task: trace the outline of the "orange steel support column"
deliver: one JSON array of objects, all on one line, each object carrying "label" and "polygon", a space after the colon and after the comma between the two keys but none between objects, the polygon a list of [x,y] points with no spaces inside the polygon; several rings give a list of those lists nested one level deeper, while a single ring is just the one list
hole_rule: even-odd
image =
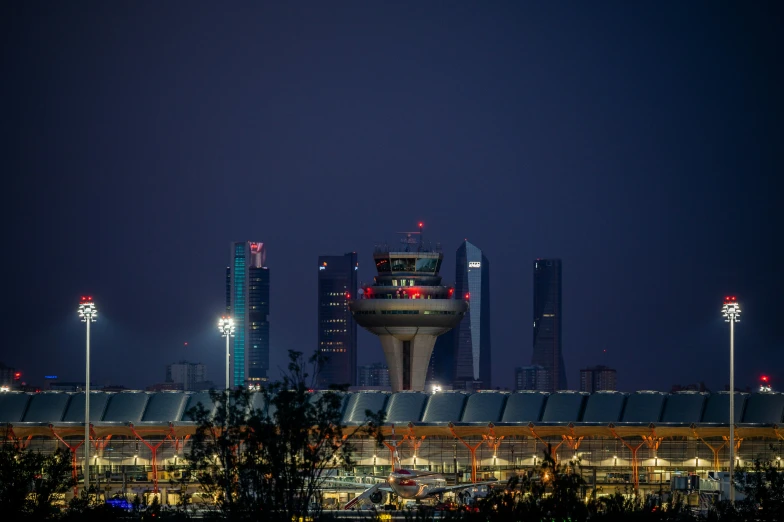
[{"label": "orange steel support column", "polygon": [[494,427],[491,422],[488,427],[490,432],[486,435],[482,434],[483,441],[487,443],[488,447],[490,447],[493,451],[493,455],[496,456],[497,454],[497,450],[505,436],[497,437],[494,431]]},{"label": "orange steel support column", "polygon": [[[740,446],[742,441],[743,441],[743,438],[739,438],[736,434],[735,439],[735,448],[736,452],[739,451]],[[723,439],[727,442],[729,442],[729,437],[727,436],[722,436]]]},{"label": "orange steel support column", "polygon": [[663,439],[662,437],[657,437],[654,430],[651,436],[643,436],[642,438],[648,448],[653,449],[654,451],[658,450]]},{"label": "orange steel support column", "polygon": [[[391,469],[394,473],[395,469],[395,454],[397,451],[399,443],[396,439],[395,430],[394,431],[394,424],[392,427],[392,445],[385,440],[382,441],[385,446],[389,449],[390,455],[390,461]],[[402,459],[399,454],[398,452],[398,458]]]},{"label": "orange steel support column", "polygon": [[171,439],[171,433],[167,434],[164,439],[154,446],[147,442],[136,430],[132,424],[128,424],[134,435],[148,447],[151,451],[151,461],[153,477],[153,485],[154,483],[153,493],[158,494],[158,481],[157,458],[157,451],[164,442]]},{"label": "orange steel support column", "polygon": [[414,459],[418,454],[418,449],[420,448],[426,437],[424,436],[417,437],[413,430],[413,426],[410,422],[408,428],[408,433],[403,437],[402,441],[407,441],[413,450]]},{"label": "orange steel support column", "polygon": [[72,446],[65,441],[54,429],[52,425],[49,425],[49,427],[55,437],[59,440],[68,448],[71,453],[72,461],[72,477],[74,481],[74,489],[73,487],[74,496],[78,496],[78,485],[77,478],[78,480],[77,467],[77,457],[76,452],[81,446],[84,442],[84,439],[80,440],[79,444]]},{"label": "orange steel support column", "polygon": [[584,436],[576,436],[574,432],[574,425],[575,424],[571,423],[567,426],[570,432],[570,435],[562,435],[563,440],[571,450],[576,451],[579,447]]},{"label": "orange steel support column", "polygon": [[637,454],[638,450],[647,442],[644,439],[638,446],[633,446],[625,441],[624,439],[617,435],[614,429],[610,429],[614,436],[619,439],[630,451],[632,455],[632,469],[634,485],[635,492],[639,491],[639,467],[638,463]]},{"label": "orange steel support column", "polygon": [[187,442],[191,436],[192,435],[188,434],[181,438],[174,438],[174,446],[176,451],[178,452],[184,448],[185,443],[187,443]]},{"label": "orange steel support column", "polygon": [[103,451],[110,441],[112,437],[112,433],[103,438],[97,437],[94,431],[92,425],[90,428],[91,440],[97,452],[100,452],[100,456],[103,457]]},{"label": "orange steel support column", "polygon": [[12,426],[9,424],[6,429],[6,438],[13,441],[16,446],[20,449],[25,449],[29,445],[31,441],[33,436],[31,435],[28,436],[25,442],[22,442],[22,440],[16,437]]},{"label": "orange steel support column", "polygon": [[557,451],[563,443],[568,440],[565,436],[561,442],[554,446],[546,441],[539,437],[534,430],[534,428],[529,426],[532,436],[543,444],[549,449],[550,455],[556,465],[558,461],[557,456]]},{"label": "orange steel support column", "polygon": [[727,445],[728,441],[729,440],[725,440],[720,446],[716,447],[710,444],[701,437],[694,430],[694,435],[708,447],[712,450],[714,458],[713,459],[714,468],[717,472],[720,468],[720,465],[718,453],[723,447]]},{"label": "orange steel support column", "polygon": [[[737,436],[737,430],[735,433],[735,448],[734,446],[735,454],[735,459],[737,460],[739,459],[738,455],[741,444],[743,440],[744,439]],[[722,436],[722,437],[725,441],[725,443],[729,443],[729,436]]]},{"label": "orange steel support column", "polygon": [[455,433],[454,428],[450,425],[450,430],[455,438],[466,446],[470,452],[471,456],[472,471],[471,478],[472,482],[477,482],[477,470],[476,451],[481,445],[485,443],[485,440],[481,440],[474,446],[472,446],[465,441]]}]

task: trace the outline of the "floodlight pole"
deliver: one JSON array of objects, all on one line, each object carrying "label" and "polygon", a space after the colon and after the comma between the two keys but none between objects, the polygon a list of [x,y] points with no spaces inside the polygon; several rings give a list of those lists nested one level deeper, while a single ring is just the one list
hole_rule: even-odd
[{"label": "floodlight pole", "polygon": [[234,336],[235,327],[233,319],[229,317],[222,317],[219,321],[218,326],[222,336],[226,338],[226,391],[230,391],[230,337]]},{"label": "floodlight pole", "polygon": [[89,491],[89,433],[90,421],[89,422],[90,391],[90,320],[86,320],[86,371],[85,394],[85,417],[84,452],[85,456],[84,479],[84,490]]},{"label": "floodlight pole", "polygon": [[78,311],[79,316],[86,325],[86,375],[85,390],[84,455],[85,460],[84,469],[84,487],[85,491],[89,491],[89,467],[90,429],[89,411],[90,403],[90,324],[96,321],[97,311],[91,297],[82,297]]},{"label": "floodlight pole", "polygon": [[734,441],[734,396],[735,392],[734,381],[734,321],[730,319],[730,397],[729,404],[730,412],[729,429],[730,447],[729,456],[730,460],[729,464],[730,482],[730,502],[734,503],[735,499],[734,482],[734,450],[735,446]]},{"label": "floodlight pole", "polygon": [[729,497],[730,502],[734,504],[735,499],[734,476],[734,471],[735,457],[734,452],[735,448],[734,425],[734,397],[735,393],[734,378],[734,324],[740,320],[739,316],[741,312],[740,307],[735,297],[726,297],[722,310],[725,321],[730,323],[730,381],[729,386],[730,390],[729,401]]}]

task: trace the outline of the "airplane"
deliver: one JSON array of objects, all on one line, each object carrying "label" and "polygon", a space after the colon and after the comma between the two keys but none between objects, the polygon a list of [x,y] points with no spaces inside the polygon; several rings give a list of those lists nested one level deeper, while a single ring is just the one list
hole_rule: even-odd
[{"label": "airplane", "polygon": [[368,500],[374,504],[382,502],[384,492],[395,494],[401,499],[418,501],[451,491],[466,490],[473,489],[473,497],[484,496],[483,492],[479,491],[480,487],[498,483],[498,480],[473,483],[469,483],[447,486],[445,478],[438,472],[423,471],[403,468],[401,465],[396,444],[393,453],[393,469],[384,482],[377,483],[370,487],[346,504],[342,509],[347,510],[355,509],[363,500]]}]

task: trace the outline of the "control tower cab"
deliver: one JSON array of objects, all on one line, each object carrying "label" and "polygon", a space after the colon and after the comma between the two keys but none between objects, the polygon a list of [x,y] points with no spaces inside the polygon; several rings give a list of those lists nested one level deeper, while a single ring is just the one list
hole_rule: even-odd
[{"label": "control tower cab", "polygon": [[419,232],[403,232],[402,246],[391,250],[388,245],[377,246],[373,255],[378,274],[371,285],[363,286],[357,299],[349,303],[349,309],[358,324],[380,338],[388,366],[392,392],[404,390],[424,391],[427,371],[436,338],[458,325],[468,308],[468,295],[455,299],[453,287],[441,285],[440,269],[443,257],[440,247],[422,243],[422,223]]}]

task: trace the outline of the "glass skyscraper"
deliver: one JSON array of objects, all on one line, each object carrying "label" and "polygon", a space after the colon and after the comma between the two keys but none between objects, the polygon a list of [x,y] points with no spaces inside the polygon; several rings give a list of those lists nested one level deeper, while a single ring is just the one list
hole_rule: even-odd
[{"label": "glass skyscraper", "polygon": [[562,296],[561,285],[562,281],[561,260],[557,259],[537,259],[534,263],[534,301],[533,334],[533,350],[531,364],[541,366],[548,370],[548,382],[541,386],[537,385],[539,390],[553,391],[567,389],[567,383],[565,367],[562,350]]},{"label": "glass skyscraper", "polygon": [[355,385],[357,370],[357,331],[356,324],[348,307],[349,300],[357,296],[357,254],[353,252],[340,256],[319,256],[318,261],[318,351],[326,360],[319,370],[317,382],[320,388],[325,388],[332,384],[341,385]]},{"label": "glass skyscraper", "polygon": [[469,301],[469,308],[460,324],[451,332],[438,339],[431,362],[431,380],[443,385],[450,384],[459,389],[483,388],[487,389],[491,388],[491,368],[489,262],[487,258],[479,248],[466,240],[456,251],[456,272],[455,295]]},{"label": "glass skyscraper", "polygon": [[233,318],[236,330],[230,344],[232,387],[258,384],[268,378],[270,348],[269,337],[269,269],[265,266],[266,250],[262,242],[233,242],[231,246],[231,263],[226,270],[226,304],[227,314]]}]

